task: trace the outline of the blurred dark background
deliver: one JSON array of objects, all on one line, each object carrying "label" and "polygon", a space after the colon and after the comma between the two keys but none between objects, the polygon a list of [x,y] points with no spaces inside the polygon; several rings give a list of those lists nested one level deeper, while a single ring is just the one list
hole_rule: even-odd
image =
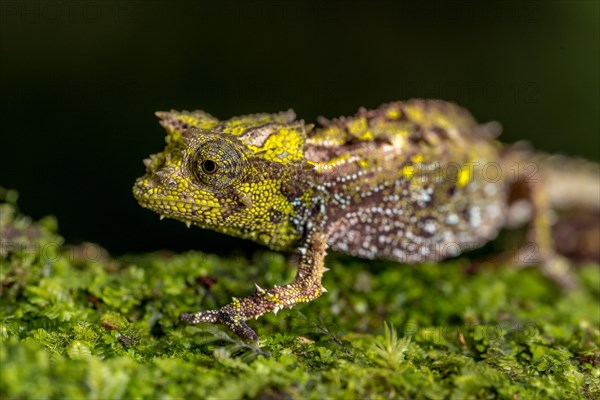
[{"label": "blurred dark background", "polygon": [[451,99],[469,108],[479,121],[498,120],[504,125],[504,141],[528,140],[540,149],[599,160],[599,70],[599,1],[479,2],[364,2],[236,1],[178,3],[151,1],[4,1],[0,2],[1,83],[0,185],[20,191],[20,209],[36,218],[49,214],[57,215],[62,233],[70,242],[95,241],[115,254],[164,248],[178,251],[190,249],[219,252],[235,248],[251,249],[253,245],[169,220],[160,221],[157,215],[138,206],[130,191],[135,178],[143,174],[142,158],[162,149],[164,133],[153,114],[155,110],[199,108],[221,118],[247,113],[294,109],[300,117],[313,122],[318,115],[330,117],[354,113],[359,106],[374,107],[384,102],[415,97]]}]

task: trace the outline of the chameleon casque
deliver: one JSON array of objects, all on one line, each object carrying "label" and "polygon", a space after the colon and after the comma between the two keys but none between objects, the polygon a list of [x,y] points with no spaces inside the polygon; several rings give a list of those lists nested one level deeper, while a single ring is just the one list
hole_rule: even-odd
[{"label": "chameleon casque", "polygon": [[[509,186],[522,178],[522,172],[507,169],[530,156],[529,151],[510,148],[495,140],[500,130],[497,123],[478,124],[466,110],[452,103],[433,100],[411,100],[386,104],[374,110],[361,109],[355,116],[321,121],[318,128],[296,119],[293,111],[242,116],[221,121],[202,111],[173,111],[156,113],[167,132],[165,150],[144,160],[147,174],[136,181],[133,192],[140,205],[167,217],[204,228],[255,241],[275,250],[294,252],[299,255],[297,275],[291,283],[266,290],[257,285],[255,294],[239,299],[219,309],[181,315],[181,321],[192,324],[203,322],[224,324],[241,337],[257,340],[257,335],[244,321],[315,299],[326,291],[321,282],[327,249],[369,259],[378,258],[408,263],[440,260],[480,246],[493,239],[510,217]],[[537,210],[532,217],[532,238],[538,243],[541,263],[549,274],[567,283],[565,265],[552,249],[548,218]],[[531,190],[531,200],[536,210],[547,208],[549,201],[546,191]],[[592,200],[578,199],[600,209],[592,192]]]}]

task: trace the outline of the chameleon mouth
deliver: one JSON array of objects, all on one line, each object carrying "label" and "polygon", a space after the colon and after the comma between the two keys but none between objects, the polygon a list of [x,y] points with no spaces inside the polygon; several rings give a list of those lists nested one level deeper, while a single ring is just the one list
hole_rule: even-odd
[{"label": "chameleon mouth", "polygon": [[152,210],[162,215],[167,214],[174,218],[181,217],[188,217],[191,215],[200,215],[205,212],[213,210],[219,205],[209,202],[200,200],[196,200],[191,196],[181,193],[175,195],[169,192],[160,185],[155,185],[149,184],[150,180],[146,177],[142,177],[137,179],[133,187],[133,195],[141,206]]},{"label": "chameleon mouth", "polygon": [[133,187],[133,194],[135,198],[142,207],[150,209],[159,213],[170,212],[171,210],[171,204],[176,202],[167,198],[168,195],[165,190],[158,185],[154,184],[154,182],[146,176],[137,179]]},{"label": "chameleon mouth", "polygon": [[155,188],[159,190],[156,185],[149,185],[150,180],[145,176],[137,179],[133,187],[133,194],[137,201],[143,203],[149,202],[151,199],[150,191]]}]

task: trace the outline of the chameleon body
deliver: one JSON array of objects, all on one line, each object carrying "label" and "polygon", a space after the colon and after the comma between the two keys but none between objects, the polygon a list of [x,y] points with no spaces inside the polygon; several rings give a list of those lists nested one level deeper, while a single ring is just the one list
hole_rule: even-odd
[{"label": "chameleon body", "polygon": [[361,109],[355,116],[321,121],[318,129],[297,119],[292,111],[275,114],[254,114],[221,121],[202,111],[156,113],[167,132],[165,150],[144,160],[147,174],[136,181],[133,192],[139,203],[163,216],[260,243],[272,249],[293,252],[299,255],[298,275],[291,283],[265,290],[256,284],[256,293],[218,309],[182,315],[181,319],[188,323],[210,322],[224,324],[240,336],[256,340],[257,336],[246,324],[245,320],[315,299],[326,291],[321,284],[326,248],[360,257],[389,259],[409,263],[443,259],[481,245],[494,238],[508,218],[507,174],[503,169],[503,147],[494,139],[500,131],[496,123],[479,125],[467,111],[454,104],[440,101],[412,100],[386,104],[374,110]]}]

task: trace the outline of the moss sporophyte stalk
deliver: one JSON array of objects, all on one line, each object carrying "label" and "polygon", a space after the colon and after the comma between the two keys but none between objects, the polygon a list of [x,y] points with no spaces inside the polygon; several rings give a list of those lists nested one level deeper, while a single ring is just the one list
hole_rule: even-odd
[{"label": "moss sporophyte stalk", "polygon": [[[555,251],[551,233],[551,210],[554,206],[584,208],[597,212],[600,207],[598,196],[599,169],[597,165],[573,160],[560,160],[535,153],[522,145],[503,145],[495,139],[501,131],[498,123],[480,124],[464,109],[452,103],[430,100],[412,100],[387,104],[373,110],[362,109],[354,116],[321,121],[320,127],[306,124],[291,111],[274,114],[253,114],[221,121],[202,111],[158,112],[157,116],[167,132],[165,150],[144,160],[147,174],[136,181],[133,192],[140,204],[166,217],[260,243],[274,250],[297,253],[297,274],[291,283],[264,289],[257,282],[254,295],[237,299],[218,309],[181,314],[181,320],[192,325],[202,322],[223,324],[243,338],[257,340],[257,334],[246,324],[247,320],[315,299],[327,291],[322,284],[327,249],[367,259],[384,259],[407,263],[438,261],[481,246],[494,238],[503,226],[529,221],[528,244],[518,254],[536,255],[533,259],[547,276],[568,289],[578,286],[565,260]],[[580,180],[559,178],[566,171]],[[530,213],[522,213],[524,203],[530,205]],[[564,196],[576,189],[580,196]],[[522,262],[532,262],[532,257],[523,257]]]}]

